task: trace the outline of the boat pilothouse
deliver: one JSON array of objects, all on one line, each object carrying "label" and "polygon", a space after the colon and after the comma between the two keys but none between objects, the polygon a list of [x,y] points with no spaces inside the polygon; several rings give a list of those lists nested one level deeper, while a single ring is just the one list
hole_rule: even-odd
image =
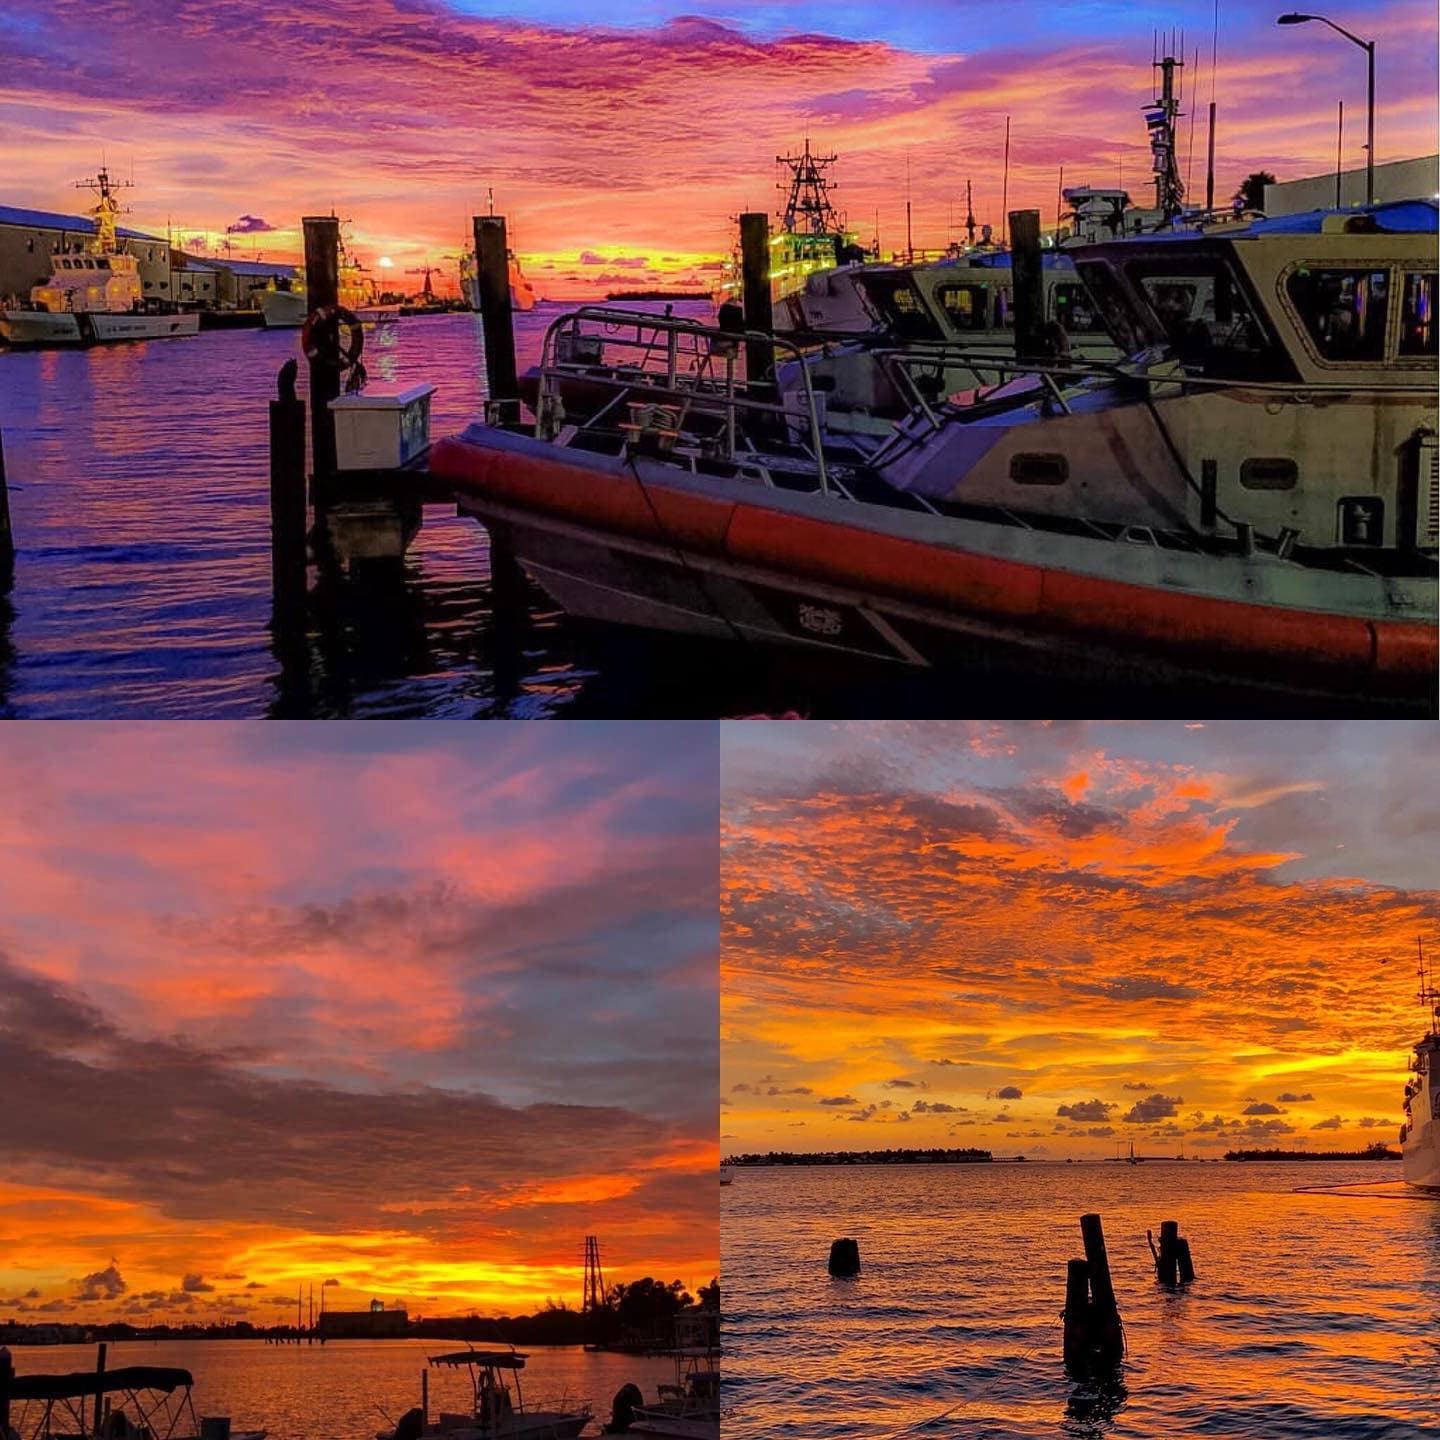
[{"label": "boat pilothouse", "polygon": [[1400,1132],[1404,1178],[1410,1184],[1440,1194],[1440,993],[1427,969],[1421,942],[1417,940],[1420,982],[1419,998],[1426,1008],[1429,1030],[1415,1046],[1404,1097],[1405,1121]]},{"label": "boat pilothouse", "polygon": [[911,421],[885,472],[892,483],[912,493],[1057,517],[1269,542],[1283,556],[1325,554],[1346,573],[1384,574],[1389,580],[1379,614],[1434,615],[1437,534],[1436,363],[1436,205],[1409,201],[1360,211],[1313,214],[1102,243],[1075,251],[1076,267],[1097,312],[1127,362],[1106,375],[1076,372],[1070,387],[1034,407],[982,394]]}]

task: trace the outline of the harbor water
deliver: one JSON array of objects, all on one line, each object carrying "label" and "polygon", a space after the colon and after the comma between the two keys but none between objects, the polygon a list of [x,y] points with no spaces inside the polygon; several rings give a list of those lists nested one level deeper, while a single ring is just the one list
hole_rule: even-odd
[{"label": "harbor water", "polygon": [[[966,1440],[1029,1440],[1057,1436],[1165,1440],[1194,1434],[1252,1440],[1411,1440],[1440,1436],[1440,1202],[1406,1190],[1394,1164],[1245,1164],[1188,1162],[741,1168],[723,1194],[726,1440],[766,1437],[954,1437]],[[1067,1259],[1083,1255],[1077,1217],[1101,1213],[1129,1354],[1114,1384],[1075,1384],[1062,1367],[1060,1321]],[[1173,1293],[1157,1286],[1145,1235],[1176,1219],[1194,1251],[1197,1281]],[[832,1279],[825,1268],[831,1240],[855,1236],[863,1268],[854,1279]]]},{"label": "harbor water", "polygon": [[[655,642],[641,638],[637,663],[629,666],[623,644],[581,636],[535,592],[536,620],[518,657],[497,657],[491,620],[486,532],[474,522],[432,506],[406,564],[402,586],[340,589],[335,603],[315,607],[302,665],[282,667],[272,646],[267,411],[281,364],[299,354],[295,330],[241,330],[83,350],[0,351],[0,418],[18,554],[12,591],[0,597],[0,717],[203,718],[228,717],[716,714],[730,699],[723,675],[695,685],[648,663]],[[475,419],[483,402],[483,361],[479,316],[463,313],[412,318],[368,330],[364,358],[371,378],[434,382],[432,436],[452,433]],[[544,304],[515,318],[520,368],[538,361],[545,329],[565,308]],[[686,301],[677,311],[708,316],[708,303]]]},{"label": "harbor water", "polygon": [[[193,1398],[197,1416],[229,1415],[234,1429],[266,1429],[269,1440],[369,1440],[419,1403],[420,1377],[428,1355],[468,1347],[436,1340],[347,1341],[318,1345],[270,1345],[254,1340],[110,1342],[106,1369],[129,1365],[177,1366],[191,1371],[195,1382]],[[609,1418],[612,1398],[626,1382],[634,1382],[652,1399],[659,1383],[672,1383],[675,1375],[673,1361],[567,1347],[523,1349],[528,1358],[520,1379],[527,1408],[589,1404],[595,1416],[591,1432]],[[12,1351],[17,1373],[61,1373],[94,1369],[95,1346],[60,1345],[43,1347],[16,1346]],[[440,1366],[429,1371],[430,1411],[465,1412],[471,1407],[468,1371]]]}]

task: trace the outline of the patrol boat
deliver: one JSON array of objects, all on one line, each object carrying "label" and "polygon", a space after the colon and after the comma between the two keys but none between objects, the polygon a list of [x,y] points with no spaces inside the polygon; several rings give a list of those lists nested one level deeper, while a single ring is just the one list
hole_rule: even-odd
[{"label": "patrol boat", "polygon": [[[804,358],[784,337],[737,334],[679,319],[592,308],[561,317],[548,331],[533,432],[478,425],[432,449],[431,470],[454,485],[462,508],[510,533],[517,556],[562,608],[583,618],[926,666],[1013,663],[1027,676],[1117,684],[1136,694],[1255,695],[1273,707],[1435,710],[1440,473],[1434,377],[1437,352],[1435,203],[1409,202],[1114,241],[1075,252],[1077,271],[1124,360],[985,361],[1006,379],[939,402],[923,397],[886,437],[831,436],[806,366],[784,411],[736,383],[738,348]],[[562,401],[573,354],[615,400],[578,424]],[[618,344],[652,358],[647,385],[608,358]],[[936,357],[900,348],[889,358],[901,374]]]},{"label": "patrol boat", "polygon": [[46,283],[32,287],[29,308],[0,310],[0,338],[17,347],[87,344],[165,338],[199,333],[199,312],[158,311],[145,302],[137,257],[121,249],[117,241],[117,218],[122,208],[115,192],[119,186],[102,166],[96,177],[76,183],[78,188],[92,189],[99,199],[92,212],[96,235],[83,249],[60,251],[54,257],[54,270]]}]

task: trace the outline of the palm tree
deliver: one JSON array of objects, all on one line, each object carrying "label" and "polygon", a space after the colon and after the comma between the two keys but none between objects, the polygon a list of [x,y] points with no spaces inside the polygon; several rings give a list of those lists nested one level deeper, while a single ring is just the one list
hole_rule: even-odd
[{"label": "palm tree", "polygon": [[1240,209],[1263,211],[1265,198],[1265,186],[1276,183],[1277,177],[1269,172],[1261,170],[1247,176],[1233,197],[1236,207]]}]

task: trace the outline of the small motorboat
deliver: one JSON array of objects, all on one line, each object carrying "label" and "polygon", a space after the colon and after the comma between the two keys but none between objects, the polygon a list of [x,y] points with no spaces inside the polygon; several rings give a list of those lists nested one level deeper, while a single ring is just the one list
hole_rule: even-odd
[{"label": "small motorboat", "polygon": [[524,1401],[519,1376],[529,1356],[516,1351],[467,1350],[428,1357],[431,1366],[469,1369],[474,1403],[469,1413],[442,1413],[433,1421],[427,1421],[415,1410],[394,1429],[377,1432],[377,1440],[417,1440],[421,1437],[444,1436],[452,1440],[569,1440],[580,1435],[592,1418],[589,1408],[528,1409]]}]

